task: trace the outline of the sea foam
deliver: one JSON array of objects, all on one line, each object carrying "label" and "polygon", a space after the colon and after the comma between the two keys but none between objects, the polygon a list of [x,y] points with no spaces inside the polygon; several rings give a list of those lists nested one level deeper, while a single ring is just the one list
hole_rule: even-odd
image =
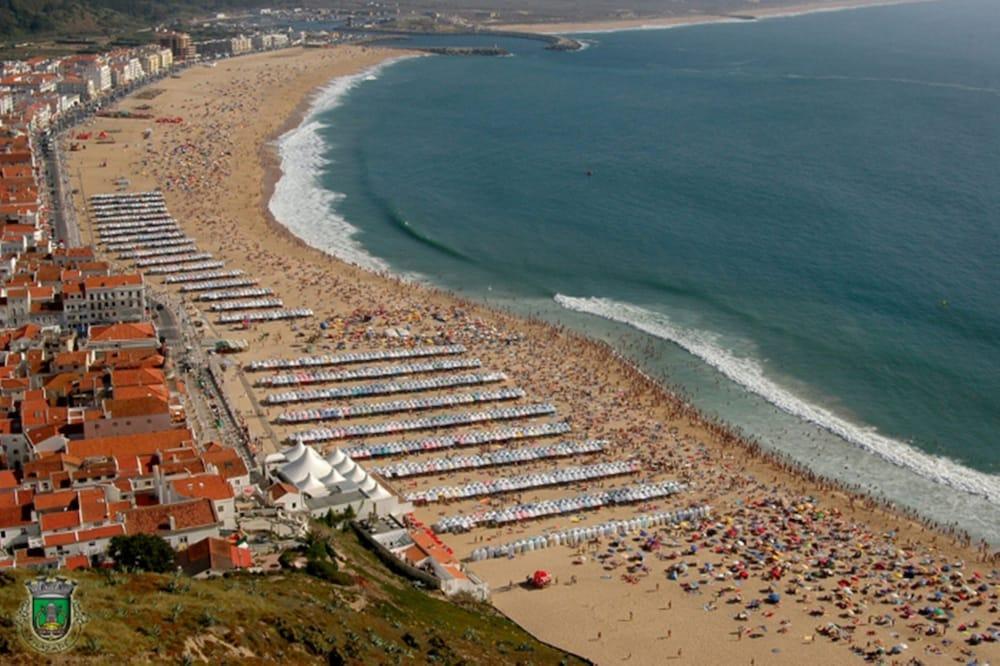
[{"label": "sea foam", "polygon": [[854,424],[823,407],[804,400],[765,375],[763,367],[755,359],[738,356],[720,345],[716,336],[708,332],[679,327],[666,315],[631,304],[604,298],[583,298],[556,294],[555,301],[566,309],[593,315],[624,324],[677,345],[702,360],[732,381],[766,400],[783,411],[823,428],[852,444],[891,463],[932,481],[987,499],[992,504],[1000,504],[1000,477],[976,471],[947,458],[929,455],[904,442],[879,434],[873,429]]},{"label": "sea foam", "polygon": [[390,65],[415,56],[404,56],[387,60],[359,73],[334,79],[315,96],[301,124],[281,136],[277,142],[282,175],[276,183],[268,208],[276,220],[309,245],[347,262],[375,272],[386,272],[389,268],[387,263],[367,252],[355,237],[359,230],[336,212],[336,206],[346,195],[325,188],[320,180],[323,169],[329,162],[323,155],[326,144],[319,133],[326,125],[319,119],[322,114],[339,106],[348,92],[363,82],[376,80],[381,72]]}]

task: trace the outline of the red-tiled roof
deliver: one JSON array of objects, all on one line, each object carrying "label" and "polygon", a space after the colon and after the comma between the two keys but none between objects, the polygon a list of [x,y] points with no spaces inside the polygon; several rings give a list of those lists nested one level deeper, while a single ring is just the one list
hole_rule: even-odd
[{"label": "red-tiled roof", "polygon": [[[135,508],[125,513],[126,532],[131,535],[140,533],[153,534],[174,530],[182,530],[200,527],[208,527],[216,524],[216,518],[210,499],[197,499],[195,500],[166,505],[158,505]],[[170,517],[174,518],[174,524],[172,529],[170,523]]]},{"label": "red-tiled roof", "polygon": [[0,470],[0,491],[5,490],[10,490],[15,488],[19,485],[13,472],[9,470]]},{"label": "red-tiled roof", "polygon": [[43,514],[40,518],[40,524],[42,532],[70,529],[80,526],[81,522],[78,512],[73,509],[68,511],[59,511]]},{"label": "red-tiled roof", "polygon": [[72,571],[82,569],[90,568],[90,562],[88,557],[81,554],[70,556],[65,558],[63,565],[64,569]]},{"label": "red-tiled roof", "polygon": [[72,441],[67,444],[67,452],[78,457],[107,456],[113,455],[117,457],[150,455],[156,452],[172,448],[187,442],[194,442],[194,437],[189,429],[173,429],[160,432]]},{"label": "red-tiled roof", "polygon": [[217,444],[212,444],[201,457],[205,462],[214,465],[222,476],[227,479],[245,476],[249,473],[239,453],[234,448],[228,447],[223,447]]},{"label": "red-tiled roof", "polygon": [[119,323],[102,326],[90,326],[89,337],[91,341],[110,341],[152,339],[157,337],[154,325],[150,322],[138,322],[134,323]]},{"label": "red-tiled roof", "polygon": [[149,416],[169,413],[169,406],[165,401],[154,397],[142,397],[133,399],[109,399],[104,401],[104,409],[110,418]]},{"label": "red-tiled roof", "polygon": [[231,500],[234,496],[231,486],[220,476],[215,474],[205,474],[182,479],[176,479],[171,482],[173,489],[179,496],[187,498],[206,498],[216,501]]},{"label": "red-tiled roof", "polygon": [[162,370],[155,368],[141,368],[135,369],[112,370],[111,375],[111,383],[114,388],[129,386],[154,385],[164,384],[165,380],[165,376]]},{"label": "red-tiled roof", "polygon": [[118,288],[128,286],[140,286],[143,282],[141,274],[124,274],[122,275],[100,276],[87,277],[84,281],[84,286],[86,290],[90,290],[108,288]]}]

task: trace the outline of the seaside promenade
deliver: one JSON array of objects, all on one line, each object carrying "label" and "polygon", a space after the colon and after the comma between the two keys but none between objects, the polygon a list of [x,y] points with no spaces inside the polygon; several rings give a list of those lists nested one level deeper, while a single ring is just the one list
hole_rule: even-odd
[{"label": "seaside promenade", "polygon": [[[368,450],[367,469],[405,463],[421,473],[384,475],[386,485],[399,494],[435,498],[417,508],[416,516],[429,525],[462,523],[459,518],[653,484],[677,483],[683,489],[647,500],[441,535],[461,558],[526,539],[656,512],[711,506],[710,517],[584,540],[471,563],[472,570],[492,584],[494,605],[543,639],[603,663],[846,663],[865,655],[934,664],[992,656],[996,643],[974,644],[973,636],[997,629],[998,574],[975,550],[831,487],[796,476],[730,439],[618,359],[608,348],[538,322],[524,321],[433,291],[362,271],[305,246],[275,225],[265,209],[278,166],[272,140],[302,119],[309,93],[332,78],[362,71],[399,52],[350,46],[257,55],[192,69],[155,85],[161,92],[147,102],[155,116],[183,118],[172,125],[106,117],[89,121],[94,130],[112,131],[116,141],[67,154],[79,211],[87,209],[86,196],[116,190],[116,180],[127,177],[130,191],[162,190],[170,214],[195,247],[175,255],[160,245],[155,266],[179,265],[178,272],[148,276],[158,293],[189,320],[184,326],[192,347],[217,339],[245,339],[250,349],[239,354],[198,356],[211,370],[254,457],[270,453],[314,430],[312,444],[322,453],[339,446]],[[249,312],[310,311],[310,316],[277,321],[223,323],[224,313],[169,276],[215,271],[235,282],[214,290],[265,289],[268,293],[234,294]],[[250,369],[253,361],[410,350],[460,345],[448,353],[287,368]],[[601,447],[559,455],[526,454],[523,449],[597,441]],[[520,585],[536,568],[550,571],[556,582],[542,591]],[[105,247],[106,258],[128,268],[141,259]],[[79,215],[83,239],[99,239],[93,216]],[[580,475],[583,467],[594,477],[546,482],[555,472]],[[316,409],[293,420],[280,415]]]}]

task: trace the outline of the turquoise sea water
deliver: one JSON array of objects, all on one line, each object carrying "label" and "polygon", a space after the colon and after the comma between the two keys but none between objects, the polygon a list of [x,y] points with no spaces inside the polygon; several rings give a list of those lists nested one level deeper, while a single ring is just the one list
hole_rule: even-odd
[{"label": "turquoise sea water", "polygon": [[682,28],[585,35],[590,47],[577,53],[548,52],[535,42],[503,40],[513,58],[413,58],[332,85],[303,125],[282,139],[284,177],[271,204],[277,218],[315,245],[368,266],[420,277],[475,297],[577,326],[612,342],[689,395],[696,404],[819,469],[1000,541],[1000,12],[991,0],[958,0]]}]

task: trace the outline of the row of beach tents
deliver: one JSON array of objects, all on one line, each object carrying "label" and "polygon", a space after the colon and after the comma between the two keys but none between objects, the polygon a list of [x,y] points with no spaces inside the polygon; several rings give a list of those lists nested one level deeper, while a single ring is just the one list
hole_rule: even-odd
[{"label": "row of beach tents", "polygon": [[371,416],[401,412],[453,407],[457,406],[518,399],[526,395],[525,390],[518,388],[505,388],[494,391],[483,391],[418,398],[378,403],[364,404],[286,412],[279,415],[276,420],[280,423],[297,423],[313,421],[335,420],[356,417]]},{"label": "row of beach tents", "polygon": [[511,557],[516,554],[563,545],[574,547],[594,539],[623,537],[636,532],[679,523],[704,519],[710,515],[710,507],[706,505],[671,512],[667,511],[640,515],[630,519],[608,521],[591,527],[580,527],[524,538],[505,544],[478,548],[472,551],[470,558],[473,562],[482,560]]},{"label": "row of beach tents", "polygon": [[344,451],[353,458],[361,460],[366,459],[428,452],[447,449],[483,445],[518,440],[544,437],[568,433],[571,429],[568,423],[562,422],[533,424],[521,426],[510,425],[495,429],[482,431],[472,431],[453,436],[441,436],[423,439],[403,440],[345,448]]},{"label": "row of beach tents", "polygon": [[477,368],[481,366],[479,359],[457,358],[446,358],[427,362],[423,362],[382,366],[367,366],[346,370],[334,371],[326,370],[286,373],[260,378],[256,384],[263,386],[274,387],[346,381],[351,381],[359,379],[377,378],[461,369]]},{"label": "row of beach tents", "polygon": [[684,489],[683,484],[671,481],[666,482],[642,484],[589,494],[583,494],[551,500],[545,500],[467,514],[461,514],[444,517],[433,526],[438,533],[468,531],[481,525],[498,526],[538,518],[575,513],[608,505],[628,504],[653,500],[675,494]]},{"label": "row of beach tents", "polygon": [[289,437],[290,441],[315,442],[329,441],[356,437],[377,436],[391,433],[452,427],[482,422],[528,418],[553,414],[557,410],[550,402],[525,405],[472,412],[466,412],[395,421],[367,424],[360,424],[335,428],[320,428],[296,432]]},{"label": "row of beach tents", "polygon": [[374,361],[391,360],[431,356],[460,354],[465,352],[465,347],[461,345],[432,346],[352,352],[334,355],[325,355],[301,357],[292,359],[268,359],[253,361],[246,366],[247,370],[254,371],[325,366]]},{"label": "row of beach tents", "polygon": [[444,376],[408,381],[375,383],[336,388],[292,391],[269,395],[264,401],[267,404],[279,404],[364,397],[397,393],[406,393],[457,387],[487,384],[506,380],[507,376],[501,372],[491,372]]},{"label": "row of beach tents", "polygon": [[375,472],[384,478],[403,478],[463,470],[500,466],[551,459],[593,454],[603,451],[607,443],[606,440],[587,440],[579,442],[566,441],[550,445],[505,449],[481,454],[471,455],[446,456],[418,461],[405,461],[375,468]]},{"label": "row of beach tents", "polygon": [[559,468],[551,471],[507,477],[503,477],[456,486],[441,486],[424,489],[407,495],[406,500],[418,504],[495,495],[550,486],[571,484],[635,473],[641,471],[641,465],[636,461],[615,461],[582,466]]}]

